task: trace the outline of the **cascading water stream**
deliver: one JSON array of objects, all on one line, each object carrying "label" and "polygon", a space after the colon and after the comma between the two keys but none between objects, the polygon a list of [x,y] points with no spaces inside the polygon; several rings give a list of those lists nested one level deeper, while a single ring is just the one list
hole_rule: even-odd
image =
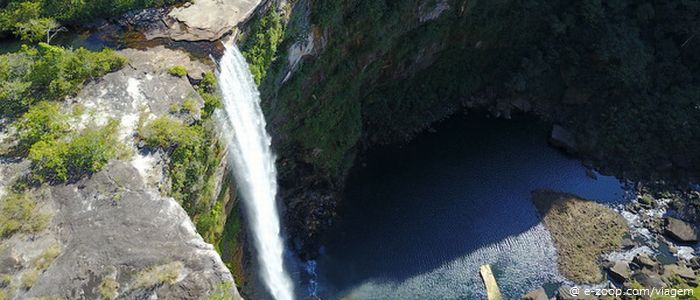
[{"label": "cascading water stream", "polygon": [[226,46],[225,52],[220,62],[219,83],[222,92],[225,115],[218,115],[224,130],[224,138],[229,147],[229,161],[233,163],[236,178],[242,192],[251,228],[253,232],[260,266],[260,274],[267,288],[273,297],[278,300],[290,300],[294,298],[293,285],[291,280],[284,268],[284,246],[280,233],[280,223],[275,199],[277,190],[275,160],[271,150],[271,139],[265,129],[266,123],[260,105],[259,93],[246,61],[236,46]]}]

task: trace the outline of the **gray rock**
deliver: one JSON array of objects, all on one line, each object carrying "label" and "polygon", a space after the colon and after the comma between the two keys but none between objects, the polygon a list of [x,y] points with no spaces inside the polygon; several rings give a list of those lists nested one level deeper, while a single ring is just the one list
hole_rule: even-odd
[{"label": "gray rock", "polygon": [[621,248],[624,250],[629,250],[637,246],[639,243],[633,240],[628,238],[624,238],[621,243]]},{"label": "gray rock", "polygon": [[197,0],[193,4],[174,8],[169,14],[165,21],[169,28],[168,37],[174,40],[185,41],[215,41],[221,38],[225,34],[231,31],[233,27],[246,20],[252,13],[262,0]]},{"label": "gray rock", "polygon": [[545,291],[542,287],[539,288],[529,292],[522,297],[522,300],[548,300],[548,298]]},{"label": "gray rock", "polygon": [[578,147],[577,143],[573,134],[564,128],[558,125],[554,125],[550,137],[550,143],[556,147],[561,148],[570,153],[575,153],[578,151]]},{"label": "gray rock", "polygon": [[631,277],[638,282],[646,288],[664,288],[666,285],[659,275],[651,271],[645,270],[641,270],[643,271],[636,273]]},{"label": "gray rock", "polygon": [[[48,195],[59,208],[54,220],[60,241],[64,246],[59,256],[22,298],[38,297],[47,295],[58,296],[65,299],[74,299],[79,294],[88,299],[100,298],[95,288],[107,277],[116,278],[119,287],[118,294],[124,298],[148,298],[167,295],[166,299],[202,299],[223,283],[232,283],[233,278],[212,245],[205,243],[199,235],[185,211],[171,198],[166,198],[147,188],[138,171],[127,162],[112,162],[102,171],[73,185],[62,185],[49,188]],[[152,267],[174,262],[181,264],[175,282],[142,288],[136,284],[138,274]]]},{"label": "gray rock", "polygon": [[652,270],[657,270],[659,264],[645,253],[639,253],[633,260],[633,262],[640,266],[642,268],[644,268]]},{"label": "gray rock", "polygon": [[21,254],[14,248],[4,249],[0,255],[0,273],[5,274],[11,274],[21,268],[22,260]]},{"label": "gray rock", "polygon": [[623,281],[623,282],[629,280],[629,279],[631,275],[631,271],[629,265],[629,263],[625,261],[616,261],[613,266],[609,268],[609,271],[612,276],[618,280]]},{"label": "gray rock", "polygon": [[672,264],[674,265],[668,265],[664,266],[664,271],[661,277],[667,279],[671,278],[675,276],[678,276],[684,279],[691,280],[695,280],[697,276],[696,276],[694,271],[690,268],[684,265]]},{"label": "gray rock", "polygon": [[698,241],[698,232],[697,228],[693,225],[684,221],[671,217],[667,218],[666,219],[665,234],[674,239],[680,242],[690,243],[694,243]]}]

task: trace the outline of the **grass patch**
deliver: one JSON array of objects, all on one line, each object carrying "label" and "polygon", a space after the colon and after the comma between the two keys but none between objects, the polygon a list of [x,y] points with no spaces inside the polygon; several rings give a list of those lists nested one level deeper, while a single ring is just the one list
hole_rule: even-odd
[{"label": "grass patch", "polygon": [[8,237],[16,233],[35,233],[44,230],[48,223],[50,216],[39,212],[36,206],[36,202],[32,199],[28,193],[15,193],[11,192],[0,199],[0,236],[4,237]]},{"label": "grass patch", "polygon": [[536,190],[532,195],[533,201],[553,239],[559,257],[558,262],[560,272],[566,277],[578,283],[588,284],[601,282],[604,278],[597,263],[598,257],[602,254],[619,248],[622,240],[627,231],[626,221],[618,214],[609,208],[591,201],[585,200],[574,195],[544,190]]},{"label": "grass patch", "polygon": [[168,73],[173,76],[181,77],[185,77],[187,75],[188,71],[184,66],[176,65],[177,66],[173,66],[168,69]]},{"label": "grass patch", "polygon": [[32,264],[36,270],[42,271],[46,270],[60,253],[60,246],[55,243],[48,247],[43,251],[41,255],[34,259]]},{"label": "grass patch", "polygon": [[159,285],[175,283],[177,279],[184,267],[182,262],[177,261],[162,265],[149,268],[137,274],[134,285],[137,288],[150,288]]},{"label": "grass patch", "polygon": [[40,274],[40,271],[33,269],[24,272],[20,280],[20,288],[26,289],[30,289],[37,281]]},{"label": "grass patch", "polygon": [[111,276],[106,276],[100,284],[99,289],[100,295],[102,300],[113,300],[117,298],[118,294],[119,283]]}]

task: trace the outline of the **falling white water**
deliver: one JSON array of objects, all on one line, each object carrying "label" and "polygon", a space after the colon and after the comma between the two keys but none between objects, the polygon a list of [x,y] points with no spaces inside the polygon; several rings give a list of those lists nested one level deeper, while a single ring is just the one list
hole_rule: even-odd
[{"label": "falling white water", "polygon": [[276,300],[293,300],[293,284],[284,269],[283,256],[284,248],[280,233],[280,223],[275,200],[277,188],[275,160],[270,148],[271,139],[265,129],[266,123],[260,105],[259,93],[244,57],[235,46],[226,46],[226,50],[220,62],[219,83],[222,92],[225,116],[219,116],[225,130],[223,136],[229,147],[229,159],[233,164],[237,181],[242,192],[251,228],[254,234],[260,268],[260,274],[267,288]]}]

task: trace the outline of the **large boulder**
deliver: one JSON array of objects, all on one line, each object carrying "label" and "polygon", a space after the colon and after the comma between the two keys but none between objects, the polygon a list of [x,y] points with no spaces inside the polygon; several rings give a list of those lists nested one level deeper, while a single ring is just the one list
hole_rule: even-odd
[{"label": "large boulder", "polygon": [[674,264],[664,266],[664,271],[661,278],[668,279],[673,278],[677,276],[690,281],[694,281],[697,277],[692,269],[684,265]]},{"label": "large boulder", "polygon": [[654,270],[658,270],[660,264],[653,259],[649,257],[646,253],[639,253],[633,260],[633,262],[641,268],[645,269]]},{"label": "large boulder", "polygon": [[225,34],[232,30],[234,26],[247,19],[262,0],[197,0],[192,4],[175,8],[167,15],[172,22],[167,22],[170,29],[168,37],[174,40],[191,41],[215,41],[221,38]]},{"label": "large boulder", "polygon": [[609,271],[612,276],[616,279],[623,282],[629,280],[629,279],[631,275],[631,271],[629,265],[629,263],[624,261],[616,261],[613,266],[609,268]]},{"label": "large boulder", "polygon": [[574,136],[571,132],[559,125],[554,125],[550,137],[550,143],[556,147],[561,148],[569,153],[576,153],[578,150],[578,146]]},{"label": "large boulder", "polygon": [[670,237],[680,242],[689,243],[694,243],[698,241],[698,232],[697,228],[693,225],[684,221],[669,216],[666,220],[665,233]]}]

